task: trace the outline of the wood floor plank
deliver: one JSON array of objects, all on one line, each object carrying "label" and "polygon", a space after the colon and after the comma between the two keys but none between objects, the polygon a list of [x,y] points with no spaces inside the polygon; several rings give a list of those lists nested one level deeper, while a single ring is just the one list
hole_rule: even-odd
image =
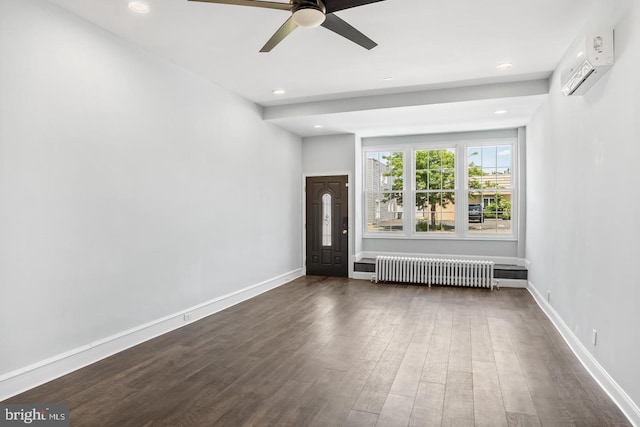
[{"label": "wood floor plank", "polygon": [[532,415],[537,415],[526,381],[520,369],[517,357],[514,353],[498,351],[494,353],[496,361],[497,370],[504,403],[504,407],[507,412],[518,413]]},{"label": "wood floor plank", "polygon": [[453,319],[453,311],[447,308],[443,308],[437,312],[436,321],[430,342],[427,355],[421,376],[421,381],[443,384],[446,383],[449,359]]},{"label": "wood floor plank", "polygon": [[472,374],[467,372],[452,371],[448,371],[445,392],[445,397],[443,406],[442,425],[474,425],[474,408],[473,385]]},{"label": "wood floor plank", "polygon": [[322,375],[308,388],[303,392],[296,395],[295,404],[291,405],[287,405],[287,409],[276,425],[287,426],[309,426],[319,412],[324,409],[326,404],[335,392],[338,385],[346,373],[342,371],[330,369],[325,369]]},{"label": "wood floor plank", "polygon": [[409,424],[414,398],[414,397],[401,396],[392,394],[388,394],[383,407],[378,418],[376,426],[381,427],[405,427]]},{"label": "wood floor plank", "polygon": [[354,406],[353,409],[362,411],[380,414],[390,388],[394,380],[404,355],[404,352],[389,351],[385,351],[381,359],[376,366],[370,377],[367,381]]},{"label": "wood floor plank", "polygon": [[72,425],[109,426],[281,426],[399,425],[422,426],[440,425],[487,426],[630,426],[629,422],[578,361],[555,328],[525,289],[490,290],[449,287],[375,284],[365,281],[320,277],[304,277],[208,317],[117,354],[51,382],[8,399],[5,403],[69,403]]},{"label": "wood floor plank", "polygon": [[537,416],[525,414],[516,413],[508,412],[507,417],[508,427],[540,427],[541,424]]},{"label": "wood floor plank", "polygon": [[469,313],[458,311],[454,311],[454,315],[449,353],[448,370],[453,371],[472,373],[472,369],[471,330]]},{"label": "wood floor plank", "polygon": [[510,336],[507,324],[505,320],[501,318],[497,318],[489,317],[487,320],[491,338],[492,346],[494,351],[513,352],[514,350],[512,345]]},{"label": "wood floor plank", "polygon": [[475,426],[495,427],[507,426],[506,414],[501,391],[497,370],[495,364],[488,362],[473,361],[473,388]]},{"label": "wood floor plank", "polygon": [[420,376],[415,374],[422,371],[428,350],[428,345],[424,343],[410,343],[389,391],[390,394],[398,395],[413,398],[416,394],[420,380]]},{"label": "wood floor plank", "polygon": [[374,414],[372,413],[352,410],[349,414],[343,427],[373,427],[376,425],[378,418],[378,414]]},{"label": "wood floor plank", "polygon": [[311,387],[312,383],[303,383],[292,380],[286,382],[275,394],[265,399],[257,410],[243,425],[246,426],[252,426],[275,425],[283,418],[290,406],[295,403],[296,399],[307,391]]},{"label": "wood floor plank", "polygon": [[357,399],[376,366],[376,362],[368,360],[361,360],[353,362],[332,391],[325,404],[315,416],[306,426],[313,427],[341,425],[349,415]]},{"label": "wood floor plank", "polygon": [[470,316],[471,338],[471,360],[474,362],[484,362],[495,363],[494,350],[492,344],[490,332],[487,319],[483,312],[482,314],[476,312]]},{"label": "wood floor plank", "polygon": [[442,424],[442,415],[444,403],[445,389],[445,385],[436,383],[420,382],[414,402],[410,419],[409,426],[413,427],[430,426],[438,426]]}]

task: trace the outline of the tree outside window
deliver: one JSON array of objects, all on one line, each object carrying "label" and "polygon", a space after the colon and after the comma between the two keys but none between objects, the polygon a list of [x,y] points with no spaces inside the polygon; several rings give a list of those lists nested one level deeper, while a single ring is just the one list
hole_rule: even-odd
[{"label": "tree outside window", "polygon": [[451,148],[444,149],[415,150],[415,204],[416,208],[415,227],[416,232],[455,232],[455,149]]}]

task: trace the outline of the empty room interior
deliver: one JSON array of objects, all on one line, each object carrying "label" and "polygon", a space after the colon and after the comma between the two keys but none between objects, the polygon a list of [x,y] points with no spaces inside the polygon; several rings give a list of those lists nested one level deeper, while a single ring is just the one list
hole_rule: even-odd
[{"label": "empty room interior", "polygon": [[56,407],[71,426],[343,426],[627,426],[640,426],[640,281],[631,268],[640,258],[639,193],[640,125],[640,2],[632,0],[436,1],[426,0],[0,0],[0,410],[1,425],[19,425]]}]

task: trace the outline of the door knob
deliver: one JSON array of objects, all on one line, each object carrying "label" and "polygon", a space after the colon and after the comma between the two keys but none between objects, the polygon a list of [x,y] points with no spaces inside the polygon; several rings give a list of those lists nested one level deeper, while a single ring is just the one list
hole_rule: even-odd
[{"label": "door knob", "polygon": [[348,230],[344,229],[342,232],[343,235],[346,235],[348,232]]}]

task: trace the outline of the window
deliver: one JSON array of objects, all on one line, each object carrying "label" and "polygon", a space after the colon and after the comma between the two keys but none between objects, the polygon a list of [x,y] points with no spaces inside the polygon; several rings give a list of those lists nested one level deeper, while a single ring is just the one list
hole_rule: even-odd
[{"label": "window", "polygon": [[455,148],[446,148],[444,149],[427,149],[414,151],[415,167],[414,180],[416,212],[414,218],[416,233],[433,232],[455,232]]},{"label": "window", "polygon": [[[487,145],[467,147],[467,191],[470,210],[469,211],[468,232],[472,234],[512,234],[512,197],[514,192],[512,174],[512,145]],[[479,209],[472,209],[479,204]]]},{"label": "window", "polygon": [[332,246],[332,219],[331,214],[332,202],[332,198],[329,193],[325,193],[322,197],[322,213],[323,217],[322,224],[322,246]]},{"label": "window", "polygon": [[367,224],[366,230],[370,232],[387,231],[385,232],[403,231],[404,168],[404,153],[400,151],[366,152],[365,177],[366,220]]},{"label": "window", "polygon": [[[368,237],[388,236],[415,238],[511,239],[515,237],[513,223],[515,199],[514,166],[515,138],[504,138],[472,142],[460,141],[426,144],[420,143],[415,136],[410,144],[396,145],[391,148],[364,147],[364,158],[365,163],[364,202],[366,226],[365,233]],[[407,200],[411,203],[405,212],[404,207]]]}]

